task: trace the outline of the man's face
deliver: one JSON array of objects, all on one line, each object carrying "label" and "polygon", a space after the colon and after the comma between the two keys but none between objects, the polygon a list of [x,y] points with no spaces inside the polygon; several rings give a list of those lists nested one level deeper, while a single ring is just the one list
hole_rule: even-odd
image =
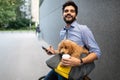
[{"label": "man's face", "polygon": [[72,6],[66,6],[63,12],[63,17],[64,21],[68,24],[71,24],[75,19],[76,21],[76,15],[75,8]]}]

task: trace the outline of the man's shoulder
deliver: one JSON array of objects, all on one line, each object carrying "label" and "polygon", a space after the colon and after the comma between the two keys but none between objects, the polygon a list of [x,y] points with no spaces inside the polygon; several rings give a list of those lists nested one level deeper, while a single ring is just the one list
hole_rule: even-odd
[{"label": "man's shoulder", "polygon": [[87,25],[85,25],[81,24],[76,21],[72,24],[72,25],[77,28],[77,27],[81,29],[85,29],[88,28]]},{"label": "man's shoulder", "polygon": [[81,30],[85,30],[88,29],[87,25],[79,24],[75,27],[77,27]]}]

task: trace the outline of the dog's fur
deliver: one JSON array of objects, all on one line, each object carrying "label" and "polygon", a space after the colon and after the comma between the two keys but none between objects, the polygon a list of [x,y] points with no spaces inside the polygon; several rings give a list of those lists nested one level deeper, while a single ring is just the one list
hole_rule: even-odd
[{"label": "dog's fur", "polygon": [[80,46],[76,43],[72,41],[67,39],[68,40],[63,40],[59,43],[58,48],[58,52],[64,54],[68,54],[73,57],[80,58],[81,56],[81,54],[85,54],[88,55],[89,54],[88,50]]}]

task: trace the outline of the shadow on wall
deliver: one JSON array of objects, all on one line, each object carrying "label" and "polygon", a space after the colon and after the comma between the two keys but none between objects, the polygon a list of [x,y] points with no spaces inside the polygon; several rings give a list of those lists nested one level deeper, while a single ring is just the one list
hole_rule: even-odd
[{"label": "shadow on wall", "polygon": [[62,26],[63,27],[64,26],[64,22],[62,20],[62,14],[61,10],[62,4],[63,1],[59,0],[53,0],[52,2],[48,0],[44,0],[44,1],[41,6],[40,9],[40,23],[41,29],[43,32],[44,40],[49,43],[49,44],[54,46],[56,48],[58,43],[60,42],[59,33],[59,32]]}]

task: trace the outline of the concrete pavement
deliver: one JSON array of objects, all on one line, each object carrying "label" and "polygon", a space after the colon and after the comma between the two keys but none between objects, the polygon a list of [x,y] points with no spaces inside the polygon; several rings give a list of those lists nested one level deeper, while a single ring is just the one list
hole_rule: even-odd
[{"label": "concrete pavement", "polygon": [[47,74],[48,71],[50,70],[45,63],[45,62],[50,56],[47,55],[41,48],[42,45],[46,47],[50,46],[42,39],[38,39],[35,33],[36,32],[28,32],[0,32],[0,80],[36,80],[41,76]]}]

